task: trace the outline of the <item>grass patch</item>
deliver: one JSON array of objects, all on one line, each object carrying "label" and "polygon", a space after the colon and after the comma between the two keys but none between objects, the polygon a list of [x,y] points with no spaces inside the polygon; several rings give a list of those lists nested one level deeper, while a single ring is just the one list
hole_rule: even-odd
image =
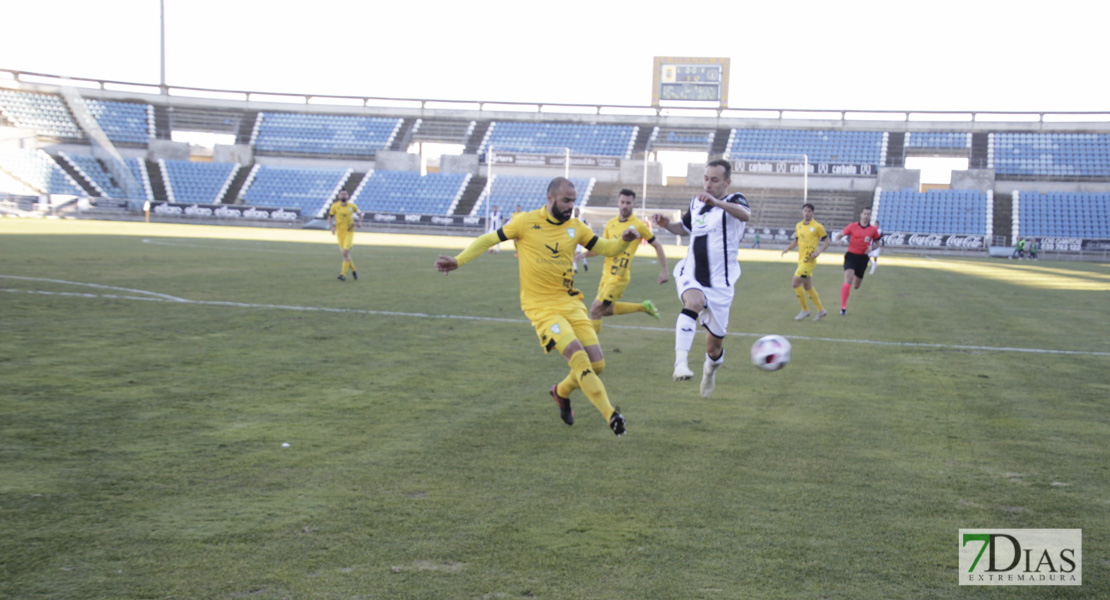
[{"label": "grass patch", "polygon": [[[746,252],[724,367],[711,400],[670,379],[676,299],[673,284],[655,285],[657,267],[641,257],[626,299],[653,299],[665,315],[660,323],[640,314],[607,319],[601,335],[608,365],[602,379],[629,419],[629,434],[617,440],[582,395],[574,394],[578,423],[564,426],[546,390],[566,373],[564,361],[544,354],[519,309],[516,263],[510,251],[481,258],[447,277],[433,271],[433,260],[466,240],[360,235],[353,254],[362,280],[337,283],[338,253],[325,232],[246,230],[253,239],[233,239],[239,228],[0,221],[0,522],[0,598],[790,598],[964,598],[957,581],[958,528],[1080,528],[1085,531],[1083,588],[1037,588],[1037,598],[1091,598],[1110,588],[1108,411],[1110,346],[1108,265],[889,257],[850,299],[850,315],[796,323],[791,261],[772,252]],[[747,363],[747,346],[764,332],[790,337],[795,360],[782,372],[764,374]],[[834,255],[817,268],[817,288],[828,308],[836,305],[842,275]],[[599,273],[596,268],[579,276],[579,287],[592,299]],[[976,598],[1012,598],[1018,590],[978,588]]]}]

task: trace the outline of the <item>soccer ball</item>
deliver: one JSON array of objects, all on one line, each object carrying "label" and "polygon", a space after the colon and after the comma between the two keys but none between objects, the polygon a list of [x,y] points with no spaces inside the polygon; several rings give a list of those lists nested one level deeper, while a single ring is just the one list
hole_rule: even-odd
[{"label": "soccer ball", "polygon": [[791,351],[791,345],[787,339],[779,335],[767,335],[757,340],[751,347],[751,358],[754,365],[765,371],[775,371],[781,369],[790,361]]}]

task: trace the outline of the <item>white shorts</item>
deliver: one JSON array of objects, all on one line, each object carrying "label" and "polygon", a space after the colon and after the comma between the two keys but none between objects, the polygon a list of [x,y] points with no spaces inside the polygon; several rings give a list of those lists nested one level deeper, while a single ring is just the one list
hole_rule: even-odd
[{"label": "white shorts", "polygon": [[684,260],[679,260],[672,273],[675,279],[677,292],[680,300],[685,292],[692,289],[700,291],[706,299],[706,305],[699,315],[699,322],[713,335],[719,338],[725,337],[728,328],[731,304],[733,300],[735,287],[731,286],[725,287],[704,287],[694,279],[692,268],[683,276],[679,275]]},{"label": "white shorts", "polygon": [[876,258],[880,257],[881,249],[882,248],[878,247],[869,252],[869,256],[872,258]]}]

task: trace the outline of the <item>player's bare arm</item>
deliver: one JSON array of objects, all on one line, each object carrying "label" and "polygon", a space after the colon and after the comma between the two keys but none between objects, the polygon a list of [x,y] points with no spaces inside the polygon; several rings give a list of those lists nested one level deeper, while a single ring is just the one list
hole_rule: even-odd
[{"label": "player's bare arm", "polygon": [[681,236],[690,235],[679,221],[672,222],[666,215],[660,214],[654,214],[651,217],[653,223],[657,226],[673,234]]},{"label": "player's bare arm", "polygon": [[787,248],[782,251],[781,255],[783,256],[790,251],[798,247],[798,238],[792,239],[790,244]]},{"label": "player's bare arm", "polygon": [[660,275],[658,281],[659,284],[663,284],[670,280],[669,279],[666,256],[660,241],[656,238],[651,243],[656,252],[658,261],[659,261],[661,269]]},{"label": "player's bare arm", "polygon": [[831,242],[831,237],[826,236],[822,242],[820,246],[812,255],[813,258],[815,258],[821,254],[827,249]]},{"label": "player's bare arm", "polygon": [[707,192],[701,192],[695,197],[711,207],[720,207],[727,213],[737,219],[745,222],[750,220],[751,216],[750,209],[740,204],[732,203],[717,199]]}]

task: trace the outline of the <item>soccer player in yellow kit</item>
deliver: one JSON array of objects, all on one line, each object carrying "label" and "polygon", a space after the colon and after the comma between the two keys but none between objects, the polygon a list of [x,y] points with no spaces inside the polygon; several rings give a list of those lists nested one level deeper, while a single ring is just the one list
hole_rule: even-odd
[{"label": "soccer player in yellow kit", "polygon": [[[589,315],[596,331],[600,332],[602,325],[602,318],[606,316],[627,314],[637,312],[644,312],[658,320],[660,316],[658,311],[650,299],[640,303],[626,302],[619,302],[630,282],[631,262],[638,248],[638,244],[634,244],[617,256],[606,258],[596,298],[589,310]],[[601,236],[607,239],[618,239],[624,230],[634,228],[642,239],[646,240],[655,249],[661,268],[658,284],[663,284],[669,280],[666,257],[661,244],[647,225],[633,214],[635,198],[635,192],[629,189],[621,189],[618,199],[619,214],[608,221]],[[597,255],[592,251],[587,251],[584,256]]]},{"label": "soccer player in yellow kit", "polygon": [[794,320],[804,320],[810,313],[807,303],[806,296],[812,301],[816,312],[813,320],[818,321],[827,315],[817,292],[812,286],[813,275],[817,258],[829,245],[831,241],[823,226],[814,219],[815,206],[806,202],[803,206],[803,220],[796,224],[794,238],[789,246],[783,251],[782,255],[793,249],[798,247],[798,266],[794,274],[792,285],[801,307],[801,311]]},{"label": "soccer player in yellow kit", "polygon": [[564,177],[556,177],[548,186],[547,205],[534,211],[518,214],[499,230],[478,237],[462,252],[454,257],[441,255],[435,264],[437,270],[446,274],[475,259],[499,241],[516,240],[518,249],[522,310],[531,322],[545,351],[558,350],[570,365],[570,374],[551,388],[551,395],[559,406],[562,420],[570,426],[575,421],[568,396],[579,387],[608,422],[612,431],[619,436],[625,432],[625,418],[610,403],[605,387],[600,378],[605,362],[596,334],[586,312],[581,293],[573,285],[573,257],[577,244],[605,256],[617,256],[638,238],[634,231],[626,230],[619,239],[609,240],[599,238],[579,220],[571,217],[577,195],[573,183]]},{"label": "soccer player in yellow kit", "polygon": [[341,274],[337,277],[341,281],[346,281],[346,274],[349,267],[353,278],[357,280],[358,276],[350,254],[350,250],[353,244],[353,236],[355,225],[354,218],[357,214],[358,226],[362,226],[362,214],[355,203],[349,201],[349,196],[347,190],[340,190],[337,199],[331,206],[328,212],[329,229],[337,238],[343,260],[341,267]]}]

